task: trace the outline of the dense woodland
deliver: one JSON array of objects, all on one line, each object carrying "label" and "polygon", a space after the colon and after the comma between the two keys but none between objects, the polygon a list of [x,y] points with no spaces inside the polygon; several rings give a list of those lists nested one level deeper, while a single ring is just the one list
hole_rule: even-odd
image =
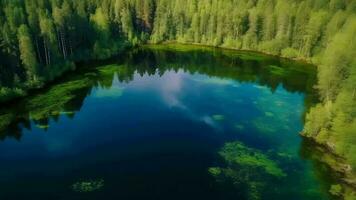
[{"label": "dense woodland", "polygon": [[304,134],[315,139],[346,159],[356,171],[356,98],[356,0],[350,0],[79,0],[0,0],[0,95],[3,100],[22,95],[30,88],[40,87],[46,82],[54,79],[66,71],[75,67],[74,62],[83,60],[108,58],[128,47],[145,43],[157,43],[171,41],[182,43],[192,43],[246,50],[254,50],[296,59],[302,59],[318,65],[318,82],[316,86],[320,94],[321,103],[312,108],[307,117]]}]

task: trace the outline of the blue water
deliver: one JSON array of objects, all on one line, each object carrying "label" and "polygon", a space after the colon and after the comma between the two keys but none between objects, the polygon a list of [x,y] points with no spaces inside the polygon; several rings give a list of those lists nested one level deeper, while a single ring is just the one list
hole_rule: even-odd
[{"label": "blue water", "polygon": [[[225,54],[219,50],[182,52],[178,51],[145,49],[132,52],[127,58],[107,64],[96,64],[75,75],[70,75],[47,89],[3,109],[0,114],[10,122],[2,127],[3,139],[0,143],[0,199],[7,199],[280,199],[329,199],[328,190],[331,184],[326,172],[313,166],[311,161],[300,156],[302,140],[298,133],[303,129],[304,113],[312,103],[310,91],[315,75],[307,66],[286,64],[275,58],[268,58],[247,60],[231,53]],[[68,82],[88,79],[84,85],[72,91],[53,92]],[[245,150],[240,154],[227,149],[228,144],[241,144]],[[46,103],[39,105],[35,104],[37,97]],[[223,157],[228,150],[232,157]],[[301,79],[293,79],[294,75]]]}]

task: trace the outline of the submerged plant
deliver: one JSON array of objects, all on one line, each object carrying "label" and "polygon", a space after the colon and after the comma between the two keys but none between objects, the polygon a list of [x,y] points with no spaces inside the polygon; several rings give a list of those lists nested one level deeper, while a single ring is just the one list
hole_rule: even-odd
[{"label": "submerged plant", "polygon": [[276,162],[272,160],[267,156],[259,151],[259,150],[247,147],[241,143],[239,142],[233,142],[231,143],[227,143],[224,147],[219,153],[228,163],[233,164],[242,165],[240,166],[256,167],[262,169],[268,174],[278,177],[282,177],[286,176],[282,169],[278,166]]},{"label": "submerged plant", "polygon": [[74,183],[71,187],[73,191],[85,193],[83,192],[91,192],[99,190],[104,186],[104,180],[102,179],[98,179],[100,180],[90,180],[78,182]]},{"label": "submerged plant", "polygon": [[285,172],[279,167],[277,163],[268,156],[259,150],[245,146],[242,142],[232,142],[224,145],[224,146],[219,153],[221,157],[225,160],[227,166],[221,167],[212,167],[208,169],[209,174],[210,174],[215,178],[218,183],[226,183],[231,182],[237,188],[245,188],[245,192],[246,198],[251,200],[262,199],[263,194],[270,192],[267,187],[266,187],[270,179],[277,180],[281,180],[281,178],[286,176]]}]

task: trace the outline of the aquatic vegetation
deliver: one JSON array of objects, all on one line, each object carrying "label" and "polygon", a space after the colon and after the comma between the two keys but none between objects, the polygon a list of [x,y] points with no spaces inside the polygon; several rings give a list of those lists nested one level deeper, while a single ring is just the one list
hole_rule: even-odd
[{"label": "aquatic vegetation", "polygon": [[104,186],[104,180],[102,179],[98,179],[100,180],[92,180],[82,181],[74,183],[71,187],[73,191],[78,192],[84,193],[89,192],[97,191],[103,188]]},{"label": "aquatic vegetation", "polygon": [[257,149],[251,148],[246,146],[240,142],[233,142],[229,143],[226,143],[223,148],[219,151],[219,155],[223,158],[227,165],[223,167],[212,167],[208,169],[209,174],[215,178],[217,182],[221,183],[228,182],[232,182],[236,188],[247,188],[245,189],[247,199],[251,200],[255,200],[262,199],[264,193],[269,192],[267,187],[266,187],[271,179],[278,180],[282,180],[282,178],[286,177],[286,173],[279,167],[277,163],[268,156]]},{"label": "aquatic vegetation", "polygon": [[224,115],[216,114],[217,115],[213,115],[212,118],[213,120],[218,121],[222,121],[226,118],[225,117]]},{"label": "aquatic vegetation", "polygon": [[286,175],[281,168],[279,168],[278,164],[267,156],[261,152],[259,150],[247,147],[241,143],[239,142],[234,142],[230,143],[227,143],[219,153],[228,163],[232,164],[236,164],[242,166],[247,166],[253,168],[261,168],[267,173],[276,177],[285,177]]}]

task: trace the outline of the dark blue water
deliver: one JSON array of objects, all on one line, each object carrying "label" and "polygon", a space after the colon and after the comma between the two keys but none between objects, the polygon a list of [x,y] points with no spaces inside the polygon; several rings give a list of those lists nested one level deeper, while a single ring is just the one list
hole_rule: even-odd
[{"label": "dark blue water", "polygon": [[1,140],[0,145],[0,199],[279,199],[302,200],[329,199],[328,192],[331,182],[324,169],[316,168],[310,160],[301,155],[302,140],[298,133],[302,130],[304,114],[313,101],[312,88],[316,76],[311,67],[260,55],[217,50],[187,50],[162,48],[158,50],[146,49],[131,52],[123,58],[114,59],[105,64],[84,64],[78,72],[27,98],[2,108],[0,115]]}]

